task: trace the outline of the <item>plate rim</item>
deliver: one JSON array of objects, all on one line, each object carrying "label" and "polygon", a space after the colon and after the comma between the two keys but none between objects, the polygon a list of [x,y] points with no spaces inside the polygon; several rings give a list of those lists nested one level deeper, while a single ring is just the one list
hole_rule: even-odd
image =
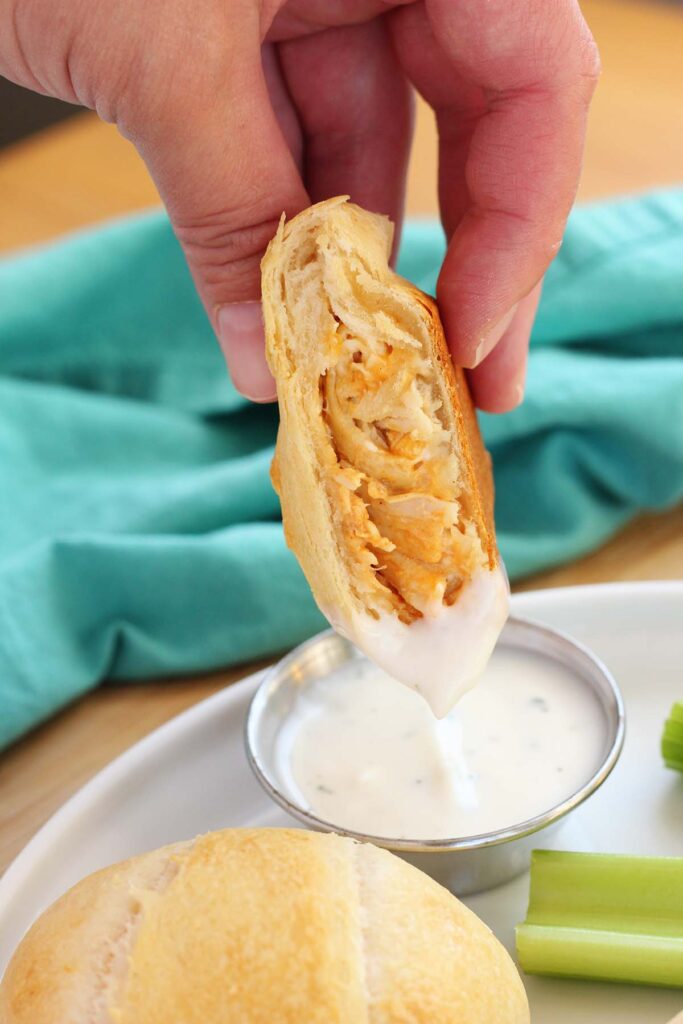
[{"label": "plate rim", "polygon": [[[249,689],[254,690],[268,667],[267,666],[230,684],[187,708],[152,730],[116,756],[85,782],[60,805],[20,850],[0,878],[0,921],[4,916],[16,888],[31,870],[35,858],[50,841],[53,833],[72,817],[78,816],[82,806],[119,771],[123,762],[130,762],[131,767],[138,766],[153,749],[172,740],[174,733],[183,732],[190,725],[196,725],[219,709],[227,711],[232,703],[240,703]],[[587,592],[600,600],[617,593],[662,594],[680,594],[683,598],[683,579],[666,580],[635,580],[580,584],[523,591],[513,594],[511,602],[513,611],[519,603],[540,598],[554,605],[559,598],[578,597]]]}]

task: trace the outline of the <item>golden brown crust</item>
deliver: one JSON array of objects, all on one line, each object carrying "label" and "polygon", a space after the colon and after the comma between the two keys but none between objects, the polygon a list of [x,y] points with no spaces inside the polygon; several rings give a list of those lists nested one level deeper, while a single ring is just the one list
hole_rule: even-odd
[{"label": "golden brown crust", "polygon": [[447,344],[437,304],[431,297],[406,282],[416,299],[428,310],[432,325],[433,357],[438,366],[449,394],[451,407],[455,420],[461,456],[462,468],[467,480],[465,491],[468,499],[468,513],[476,524],[477,530],[492,569],[498,562],[498,554],[495,536],[494,513],[494,486],[490,455],[484,445],[474,405],[463,368],[454,366]]},{"label": "golden brown crust", "polygon": [[[391,232],[385,219],[358,209],[341,197],[312,207],[280,227],[262,262],[262,288],[268,359],[278,384],[280,426],[272,472],[273,485],[280,495],[286,541],[298,558],[322,611],[342,629],[361,611],[376,617],[388,611],[407,624],[442,604],[457,603],[461,589],[478,569],[495,570],[498,560],[493,519],[493,484],[489,457],[484,447],[464,371],[453,367],[435,301],[388,268]],[[416,499],[423,501],[423,515],[416,511]],[[408,514],[405,498],[413,502]]]},{"label": "golden brown crust", "polygon": [[529,1017],[523,987],[512,962],[492,934],[467,908],[425,875],[385,851],[335,836],[285,829],[238,829],[208,834],[192,843],[168,847],[104,870],[78,884],[39,919],[17,950],[0,988],[0,1020],[6,1024],[302,1024],[527,1024]]},{"label": "golden brown crust", "polygon": [[172,849],[182,850],[187,844],[177,846],[151,852],[94,873],[77,884],[42,914],[29,931],[13,956],[0,985],[0,1023],[6,1024],[99,1024],[110,1019],[104,1015],[103,1005],[111,988],[116,989],[119,977],[125,969],[128,946],[133,937],[140,909],[139,894],[146,891],[161,891],[173,875],[173,866],[168,863]]}]

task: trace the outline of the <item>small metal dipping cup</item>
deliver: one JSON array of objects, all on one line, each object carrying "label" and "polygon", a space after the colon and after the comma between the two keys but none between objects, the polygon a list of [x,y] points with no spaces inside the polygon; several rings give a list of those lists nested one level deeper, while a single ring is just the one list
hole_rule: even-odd
[{"label": "small metal dipping cup", "polygon": [[492,888],[528,870],[531,849],[551,846],[553,834],[565,816],[593,794],[613,770],[623,746],[625,726],[624,706],[616,682],[603,664],[589,650],[566,635],[528,620],[510,617],[497,645],[530,652],[549,658],[572,670],[576,678],[592,689],[604,717],[604,744],[601,762],[585,783],[563,802],[534,817],[497,831],[448,839],[398,839],[359,833],[319,818],[297,803],[279,776],[275,762],[276,738],[300,695],[309,684],[332,673],[349,661],[365,657],[348,641],[329,629],[300,645],[267,672],[252,701],[246,718],[245,739],[248,761],[259,782],[274,801],[309,828],[336,833],[387,848],[423,870],[456,894],[464,895]]}]

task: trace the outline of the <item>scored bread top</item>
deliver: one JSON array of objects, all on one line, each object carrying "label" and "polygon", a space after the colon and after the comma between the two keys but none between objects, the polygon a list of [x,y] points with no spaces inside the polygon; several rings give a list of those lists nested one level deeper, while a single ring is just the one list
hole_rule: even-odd
[{"label": "scored bread top", "polygon": [[290,1024],[528,1024],[528,1009],[522,983],[508,954],[482,922],[436,882],[387,852],[340,837],[289,829],[235,829],[214,833],[115,865],[87,878],[59,900],[33,925],[10,964],[0,988],[0,1021],[7,1024]]},{"label": "scored bread top", "polygon": [[281,499],[286,539],[299,559],[321,608],[334,620],[362,609],[375,617],[390,611],[406,624],[458,601],[462,587],[478,569],[493,569],[498,564],[492,513],[493,489],[489,457],[484,449],[463,371],[452,366],[435,302],[388,267],[393,228],[386,218],[369,213],[340,197],[315,205],[280,227],[262,262],[262,287],[268,361],[277,382],[281,421],[272,476]]}]

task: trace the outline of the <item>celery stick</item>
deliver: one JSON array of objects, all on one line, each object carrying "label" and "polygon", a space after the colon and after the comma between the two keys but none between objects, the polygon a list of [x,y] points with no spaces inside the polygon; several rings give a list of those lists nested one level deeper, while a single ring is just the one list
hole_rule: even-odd
[{"label": "celery stick", "polygon": [[528,973],[678,987],[683,988],[683,858],[663,858],[547,851],[534,851],[532,855],[530,900],[526,921],[516,928],[517,951],[521,967]]},{"label": "celery stick", "polygon": [[665,724],[663,736],[668,739],[679,743],[683,746],[683,724],[675,722],[670,719]]},{"label": "celery stick", "polygon": [[661,743],[661,748],[662,754],[665,759],[669,759],[678,760],[683,759],[683,743],[671,741],[664,737]]},{"label": "celery stick", "polygon": [[673,706],[669,717],[665,723],[661,741],[661,753],[667,767],[683,771],[683,703],[678,702]]}]

